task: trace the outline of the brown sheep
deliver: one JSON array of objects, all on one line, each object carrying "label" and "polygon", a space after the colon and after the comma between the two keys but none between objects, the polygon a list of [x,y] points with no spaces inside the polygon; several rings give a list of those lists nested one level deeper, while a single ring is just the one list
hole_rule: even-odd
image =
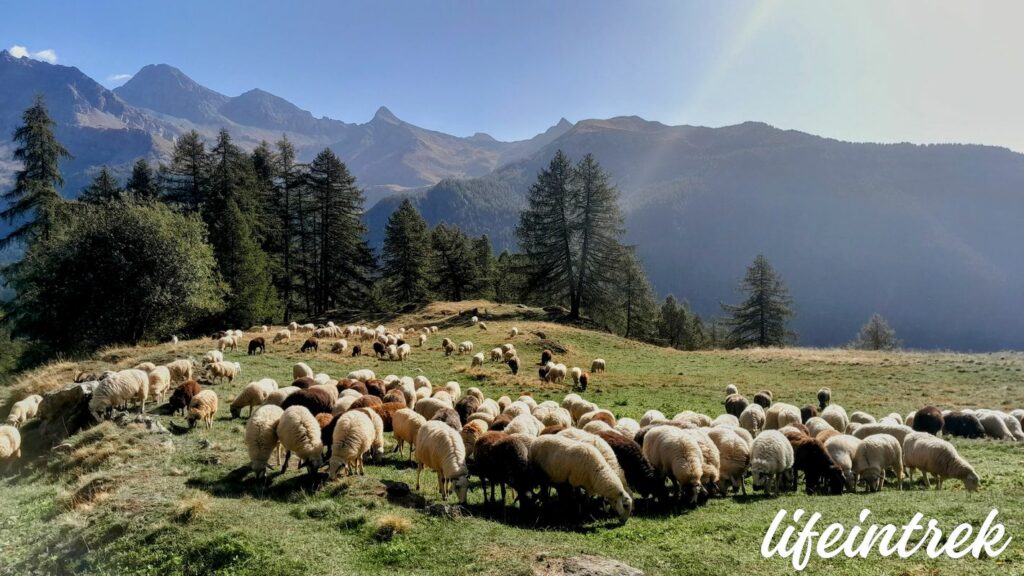
[{"label": "brown sheep", "polygon": [[302,389],[306,389],[311,387],[317,385],[317,382],[311,377],[306,376],[293,380],[290,386],[296,387]]},{"label": "brown sheep", "polygon": [[749,405],[749,401],[739,393],[728,395],[725,401],[725,407],[726,413],[734,416],[738,418],[743,411]]},{"label": "brown sheep", "polygon": [[373,349],[374,353],[377,358],[383,358],[386,354],[386,348],[384,344],[380,342],[373,342]]},{"label": "brown sheep", "polygon": [[169,405],[171,406],[173,413],[179,413],[184,414],[192,399],[201,389],[200,385],[195,380],[188,380],[180,385],[173,391],[169,400]]},{"label": "brown sheep", "polygon": [[369,394],[365,394],[353,402],[350,407],[350,410],[361,408],[372,408],[383,405],[381,398]]},{"label": "brown sheep", "polygon": [[376,396],[382,399],[384,398],[386,391],[386,386],[383,380],[379,379],[372,379],[365,382],[365,386],[367,391],[366,393]]},{"label": "brown sheep", "polygon": [[773,395],[770,390],[761,390],[755,394],[754,399],[754,403],[759,405],[766,409],[770,407],[773,402]]},{"label": "brown sheep", "polygon": [[407,406],[405,394],[399,389],[393,389],[387,392],[386,392],[382,400],[384,404],[395,403],[400,403],[403,407]]},{"label": "brown sheep", "polygon": [[512,416],[508,414],[501,414],[493,419],[488,428],[489,431],[503,431],[508,425],[512,420]]},{"label": "brown sheep", "polygon": [[472,395],[468,395],[459,399],[456,404],[455,409],[463,425],[468,421],[469,416],[478,411],[481,404],[480,398]]},{"label": "brown sheep", "polygon": [[504,508],[506,496],[505,485],[510,486],[519,497],[521,506],[529,504],[528,498],[532,495],[532,474],[529,462],[529,440],[519,435],[511,435],[500,432],[488,431],[475,441],[473,472],[480,477],[486,505],[488,498],[488,482],[490,486],[490,501],[496,501],[494,490],[496,484],[500,486],[501,502]]},{"label": "brown sheep", "polygon": [[337,386],[339,393],[349,389],[354,390],[363,395],[368,395],[369,393],[367,386],[362,381],[347,379],[345,379],[338,382]]},{"label": "brown sheep", "polygon": [[442,408],[436,412],[430,419],[432,421],[439,421],[443,422],[457,431],[461,432],[462,428],[462,424],[459,416],[457,412],[450,408]]},{"label": "brown sheep", "polygon": [[372,409],[380,416],[383,423],[383,428],[384,432],[393,432],[393,417],[396,412],[406,407],[403,396],[402,402],[385,402],[384,404],[377,406],[373,406]]},{"label": "brown sheep", "polygon": [[316,338],[311,337],[307,338],[300,348],[299,352],[304,353],[311,350],[317,353],[319,344]]},{"label": "brown sheep", "polygon": [[360,345],[354,345],[352,348],[352,352],[351,356],[353,357],[357,357],[361,356],[362,352],[361,347]]},{"label": "brown sheep", "polygon": [[555,424],[553,425],[549,425],[542,429],[539,435],[547,435],[556,434],[566,429],[566,426],[559,424]]},{"label": "brown sheep", "polygon": [[331,414],[334,406],[334,401],[329,393],[321,388],[312,387],[305,389],[301,389],[287,396],[281,404],[281,409],[286,410],[292,406],[302,406],[308,409],[311,414],[315,416],[322,413]]},{"label": "brown sheep", "polygon": [[540,365],[543,366],[552,360],[553,356],[550,350],[544,349],[541,355]]},{"label": "brown sheep", "polygon": [[513,375],[517,375],[520,367],[519,360],[520,359],[516,356],[511,357],[506,363],[509,367]]},{"label": "brown sheep", "polygon": [[263,354],[266,348],[266,343],[264,337],[256,337],[249,341],[247,355],[254,355],[258,353]]},{"label": "brown sheep", "polygon": [[801,418],[802,423],[806,423],[810,418],[818,416],[818,409],[814,405],[808,404],[801,408]]},{"label": "brown sheep", "polygon": [[583,372],[579,378],[579,383],[576,389],[580,392],[586,392],[589,382],[590,376],[588,372]]},{"label": "brown sheep", "polygon": [[941,410],[934,406],[926,406],[915,413],[912,426],[914,431],[925,432],[936,436],[943,428],[945,422]]}]

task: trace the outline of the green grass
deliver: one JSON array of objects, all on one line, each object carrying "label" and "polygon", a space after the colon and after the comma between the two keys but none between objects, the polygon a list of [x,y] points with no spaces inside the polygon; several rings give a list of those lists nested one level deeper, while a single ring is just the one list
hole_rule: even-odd
[{"label": "green grass", "polygon": [[[306,361],[316,370],[339,376],[367,366],[379,374],[426,375],[437,385],[454,379],[464,387],[477,386],[490,396],[531,392],[537,400],[563,398],[566,387],[541,385],[533,375],[540,348],[529,333],[539,330],[568,349],[558,360],[587,368],[594,357],[607,358],[609,371],[594,377],[588,398],[622,416],[638,417],[652,407],[671,415],[686,408],[719,415],[726,383],[736,383],[748,396],[760,388],[773,389],[776,399],[799,405],[813,402],[817,388],[831,386],[835,401],[851,410],[902,414],[926,404],[1011,408],[1024,405],[1024,355],[1015,353],[981,355],[853,352],[805,350],[687,353],[637,344],[605,334],[550,324],[489,320],[487,333],[453,322],[403,364],[322,353],[297,354],[298,342],[275,346],[263,357],[247,357],[243,350],[226,356],[243,364],[242,377],[232,384],[215,386],[223,405],[212,432],[199,428],[181,436],[156,435],[105,425],[70,439],[70,449],[32,459],[16,476],[0,480],[0,573],[171,574],[530,574],[537,555],[562,556],[589,554],[618,559],[652,574],[722,574],[775,575],[793,570],[784,559],[762,560],[759,551],[764,532],[780,507],[822,512],[825,522],[853,523],[862,508],[872,509],[874,521],[901,524],[919,511],[949,527],[962,522],[979,523],[994,506],[1014,541],[998,559],[929,560],[923,554],[909,559],[812,560],[809,574],[1015,574],[1024,572],[1024,554],[1017,538],[1024,537],[1024,444],[980,440],[954,442],[983,477],[980,492],[968,495],[955,480],[941,492],[916,490],[812,498],[799,493],[776,498],[718,499],[698,509],[665,515],[639,512],[622,527],[603,517],[574,524],[535,523],[511,511],[507,518],[483,509],[480,489],[471,490],[468,514],[456,519],[429,516],[421,505],[438,501],[434,474],[425,474],[423,494],[402,494],[393,483],[415,484],[415,469],[391,453],[379,464],[368,464],[366,476],[329,482],[324,475],[311,480],[293,469],[263,487],[246,475],[248,461],[243,441],[244,419],[230,421],[226,403],[249,381],[268,376],[287,384],[294,361]],[[477,373],[468,372],[469,356],[445,358],[438,348],[442,337],[473,341],[483,353],[500,344],[513,323],[526,333],[515,341],[525,365],[518,378],[490,363]],[[142,360],[165,361],[188,353],[199,357],[212,342],[192,341],[179,344],[107,351],[86,367],[129,366]]]}]

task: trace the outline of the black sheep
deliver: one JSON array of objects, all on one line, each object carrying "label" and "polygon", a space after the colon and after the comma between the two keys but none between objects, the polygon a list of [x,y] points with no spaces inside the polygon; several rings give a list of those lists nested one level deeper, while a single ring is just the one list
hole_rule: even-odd
[{"label": "black sheep", "polygon": [[818,410],[814,405],[808,404],[801,408],[801,418],[804,425],[811,418],[818,416]]},{"label": "black sheep", "polygon": [[475,441],[473,472],[480,477],[485,501],[488,501],[488,483],[490,487],[490,501],[495,501],[494,490],[496,483],[500,488],[502,506],[505,505],[506,494],[505,485],[512,487],[520,499],[520,506],[531,504],[527,499],[532,493],[532,478],[529,460],[529,440],[519,435],[510,435],[502,432],[488,431]]},{"label": "black sheep", "polygon": [[258,353],[263,354],[266,348],[266,343],[264,337],[256,337],[249,341],[248,346],[248,355],[254,355]]},{"label": "black sheep", "polygon": [[773,394],[768,390],[761,390],[755,394],[754,399],[753,398],[754,403],[759,405],[766,409],[770,407],[773,402]]},{"label": "black sheep", "polygon": [[649,462],[643,456],[641,446],[636,442],[623,436],[617,432],[605,430],[597,433],[612,449],[626,477],[627,482],[640,496],[651,497],[661,502],[665,501],[668,495],[665,483]]},{"label": "black sheep", "polygon": [[201,389],[199,384],[193,380],[188,380],[176,388],[170,396],[169,403],[172,409],[172,413],[177,413],[180,411],[183,416],[192,399]]},{"label": "black sheep", "polygon": [[459,399],[459,400],[456,404],[455,409],[459,416],[460,422],[464,425],[468,420],[469,416],[478,411],[481,403],[478,397],[472,395],[468,395]]},{"label": "black sheep", "polygon": [[326,390],[314,387],[305,389],[298,390],[286,397],[281,405],[281,409],[286,409],[292,406],[302,406],[308,409],[314,416],[324,413],[331,414],[333,409],[334,403],[332,396]]},{"label": "black sheep", "polygon": [[954,411],[944,417],[944,422],[943,433],[952,436],[968,438],[985,438],[985,429],[979,418],[975,415],[958,411]]},{"label": "black sheep", "polygon": [[915,431],[926,432],[933,435],[937,435],[943,428],[944,420],[941,410],[934,406],[927,406],[915,412],[912,427]]},{"label": "black sheep", "polygon": [[831,392],[830,388],[821,388],[817,393],[817,398],[819,403],[819,407],[822,411],[830,404],[831,398]]},{"label": "black sheep", "polygon": [[512,418],[509,414],[501,414],[493,419],[488,428],[489,431],[503,431],[508,425],[511,422]]},{"label": "black sheep", "polygon": [[795,460],[794,469],[804,473],[806,490],[807,494],[831,494],[836,495],[842,493],[845,483],[842,471],[834,462],[826,450],[822,442],[808,437],[800,439],[795,445],[794,454]]},{"label": "black sheep", "polygon": [[519,361],[518,357],[514,357],[510,358],[506,363],[509,367],[513,375],[517,375],[519,368]]},{"label": "black sheep", "polygon": [[743,396],[737,393],[738,394],[732,394],[726,397],[725,406],[726,413],[734,416],[738,418],[744,410],[749,405],[749,401]]},{"label": "black sheep", "polygon": [[357,357],[361,356],[362,352],[361,347],[360,345],[354,345],[352,349],[352,357]]},{"label": "black sheep", "polygon": [[545,365],[552,360],[552,352],[546,349],[542,351],[540,365]]},{"label": "black sheep", "polygon": [[383,358],[386,354],[386,347],[383,343],[379,342],[374,342],[373,347],[374,353],[377,358]]}]

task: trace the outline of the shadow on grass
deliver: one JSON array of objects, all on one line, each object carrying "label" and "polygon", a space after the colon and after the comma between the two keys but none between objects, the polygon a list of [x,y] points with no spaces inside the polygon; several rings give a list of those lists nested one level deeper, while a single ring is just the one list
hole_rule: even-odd
[{"label": "shadow on grass", "polygon": [[284,502],[293,502],[299,494],[314,494],[326,483],[327,475],[320,472],[294,475],[282,480],[278,480],[283,474],[279,471],[271,472],[263,479],[254,478],[250,467],[246,465],[234,469],[223,476],[211,479],[200,477],[191,478],[185,482],[188,487],[203,490],[216,497],[235,498],[249,497]]}]

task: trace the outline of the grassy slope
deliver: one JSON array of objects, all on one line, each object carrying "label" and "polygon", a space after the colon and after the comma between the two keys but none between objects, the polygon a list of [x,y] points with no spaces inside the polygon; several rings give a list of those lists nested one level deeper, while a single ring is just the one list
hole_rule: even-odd
[{"label": "grassy slope", "polygon": [[[384,482],[415,483],[415,470],[392,454],[361,478],[312,481],[291,470],[263,489],[244,477],[248,460],[242,440],[244,421],[229,421],[225,405],[247,381],[268,376],[287,383],[293,363],[300,360],[338,377],[357,367],[370,367],[380,374],[424,374],[437,384],[452,379],[494,396],[529,390],[537,399],[561,399],[565,389],[538,384],[529,365],[518,378],[490,363],[479,373],[468,373],[468,357],[445,358],[437,348],[442,337],[474,340],[478,352],[499,345],[513,323],[529,333],[540,329],[570,350],[560,360],[585,367],[596,356],[607,358],[610,371],[595,378],[589,398],[621,415],[637,418],[650,407],[672,414],[687,408],[718,415],[726,382],[736,382],[744,392],[771,387],[778,399],[800,405],[812,401],[819,386],[831,386],[835,400],[851,410],[905,413],[926,403],[1010,408],[1024,405],[1024,355],[890,354],[807,350],[685,353],[628,342],[613,336],[545,323],[487,320],[491,331],[483,333],[464,325],[446,328],[404,364],[321,354],[298,355],[296,343],[274,347],[262,358],[228,353],[243,364],[243,377],[233,384],[216,386],[223,409],[212,431],[197,430],[182,436],[153,435],[104,425],[71,439],[72,448],[37,461],[16,477],[0,481],[0,573],[284,574],[307,568],[316,573],[527,574],[536,555],[595,554],[619,559],[654,574],[775,574],[792,569],[781,560],[764,561],[759,554],[760,540],[778,508],[820,511],[826,521],[852,522],[863,507],[871,508],[877,521],[902,524],[917,511],[939,518],[945,526],[967,521],[977,524],[996,506],[1011,536],[1024,535],[1024,478],[1019,474],[1024,445],[986,441],[957,441],[958,447],[984,478],[980,493],[968,495],[956,481],[941,492],[916,490],[810,498],[801,494],[770,498],[716,500],[694,511],[665,515],[638,514],[621,528],[604,519],[569,527],[521,523],[513,512],[505,521],[482,511],[480,490],[470,491],[470,516],[454,520],[431,517],[417,510],[419,497],[387,498]],[[931,561],[921,554],[908,561],[885,559],[813,561],[808,573],[863,574],[1004,574],[1024,571],[1024,554],[1016,540],[998,560]],[[193,341],[179,344],[109,351],[88,366],[129,366],[141,360],[166,361],[185,354],[201,355],[211,342]],[[76,368],[65,362],[13,386],[10,396],[59,381]],[[379,522],[390,515],[411,520],[409,531],[383,543],[373,538]],[[535,337],[526,335],[515,342],[528,363],[540,355]],[[436,305],[425,316],[406,320],[440,322],[436,314],[456,307]],[[424,497],[437,500],[434,475],[425,475]]]}]

